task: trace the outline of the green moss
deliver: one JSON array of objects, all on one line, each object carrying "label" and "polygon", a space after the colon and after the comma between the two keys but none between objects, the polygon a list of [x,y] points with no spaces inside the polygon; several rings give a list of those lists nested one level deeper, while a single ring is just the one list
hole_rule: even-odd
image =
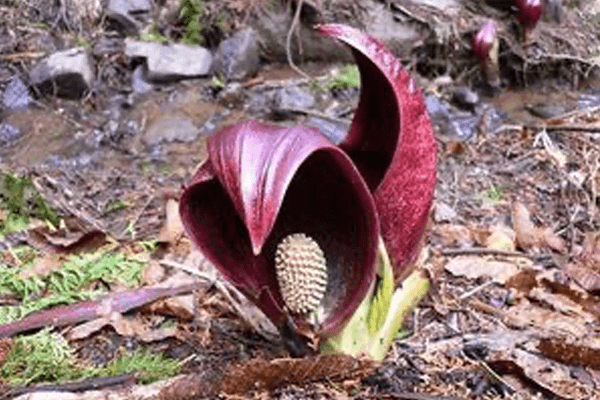
[{"label": "green moss", "polygon": [[349,88],[360,87],[360,73],[358,67],[355,65],[346,65],[340,69],[339,73],[338,73],[331,78],[326,85],[326,88],[330,90],[333,89],[344,89]]},{"label": "green moss", "polygon": [[13,386],[20,386],[43,381],[60,381],[77,378],[81,373],[75,365],[72,350],[66,340],[60,335],[56,333],[51,333],[48,328],[35,334],[17,337],[11,348],[7,359],[0,369],[0,376]]},{"label": "green moss", "polygon": [[138,380],[142,383],[151,383],[161,378],[176,375],[181,370],[181,364],[178,360],[170,359],[161,354],[152,354],[149,350],[138,348],[133,352],[122,355],[104,367],[97,370],[93,375],[102,376],[117,376],[129,373],[138,373]]},{"label": "green moss", "polygon": [[104,367],[88,368],[77,363],[72,349],[62,335],[53,332],[49,329],[44,329],[32,335],[17,336],[11,348],[6,361],[0,368],[0,375],[10,386],[21,386],[41,382],[60,382],[87,377],[100,376],[116,376],[129,373],[137,373],[140,383],[149,383],[164,377],[172,376],[180,372],[181,364],[178,360],[171,359],[159,354],[153,354],[149,350],[140,348],[130,353],[123,354]]}]

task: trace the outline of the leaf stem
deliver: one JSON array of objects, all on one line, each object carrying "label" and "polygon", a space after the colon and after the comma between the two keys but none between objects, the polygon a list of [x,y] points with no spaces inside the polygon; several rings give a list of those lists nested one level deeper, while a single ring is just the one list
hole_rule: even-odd
[{"label": "leaf stem", "polygon": [[421,271],[416,270],[403,282],[401,287],[397,288],[394,293],[384,323],[371,339],[370,344],[367,349],[368,353],[374,360],[379,361],[383,360],[397,333],[402,326],[405,317],[418,303],[428,292],[429,285],[429,281],[423,277]]}]

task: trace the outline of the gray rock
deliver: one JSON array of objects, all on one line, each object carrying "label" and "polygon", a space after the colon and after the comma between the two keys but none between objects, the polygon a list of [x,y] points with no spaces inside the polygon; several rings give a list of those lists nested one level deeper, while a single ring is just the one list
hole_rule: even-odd
[{"label": "gray rock", "polygon": [[153,123],[146,131],[143,136],[143,142],[147,145],[156,145],[165,142],[171,142],[175,141],[184,142],[192,142],[200,133],[200,129],[195,126],[190,119],[176,118],[171,118],[167,119],[160,119]]},{"label": "gray rock", "polygon": [[134,71],[132,75],[132,88],[135,94],[143,94],[148,92],[153,89],[153,85],[147,82],[144,77],[145,73],[145,65],[138,65]]},{"label": "gray rock", "polygon": [[219,103],[229,108],[242,108],[247,97],[245,88],[238,82],[233,82],[224,87],[218,94],[217,98]]},{"label": "gray rock", "polygon": [[476,107],[480,102],[480,98],[478,94],[469,88],[467,87],[458,87],[452,96],[452,100],[454,104],[463,109],[470,111],[474,111]]},{"label": "gray rock", "polygon": [[310,117],[306,123],[306,125],[313,127],[319,130],[320,133],[328,138],[335,144],[337,145],[343,141],[346,136],[351,123],[345,124],[322,118],[314,117]]},{"label": "gray rock", "polygon": [[434,214],[434,221],[439,223],[444,222],[451,222],[458,216],[455,210],[444,202],[436,202]]},{"label": "gray rock", "polygon": [[133,40],[126,40],[126,45],[125,52],[128,57],[135,58],[142,58],[146,59],[147,71],[147,77],[150,81],[163,82],[189,78],[193,78],[208,75],[212,61],[212,55],[210,51],[199,46],[192,46],[181,44],[173,44],[163,45],[158,43],[137,41]]},{"label": "gray rock", "polygon": [[0,123],[0,146],[11,144],[13,142],[21,136],[21,132],[18,128],[6,123]]},{"label": "gray rock", "polygon": [[585,109],[600,106],[600,86],[597,90],[595,94],[593,90],[591,93],[580,94],[578,97],[577,104],[577,109]]},{"label": "gray rock", "polygon": [[149,16],[149,15],[152,10],[152,4],[151,0],[108,0],[105,13],[107,18],[115,22],[120,31],[127,34],[138,34],[140,27],[140,22]]},{"label": "gray rock", "polygon": [[449,109],[448,105],[435,96],[430,95],[426,97],[426,103],[428,111],[432,119],[449,119]]},{"label": "gray rock", "polygon": [[414,3],[421,4],[436,8],[436,9],[440,9],[459,8],[462,6],[458,0],[413,0]]},{"label": "gray rock", "polygon": [[562,104],[546,103],[537,103],[533,104],[526,104],[524,108],[532,115],[538,118],[547,119],[554,118],[559,116],[569,111],[566,105]]},{"label": "gray rock", "polygon": [[259,69],[259,62],[257,36],[253,28],[247,28],[237,32],[231,37],[222,41],[216,53],[213,65],[212,70],[221,74],[226,81],[235,80],[242,80],[255,75]]},{"label": "gray rock", "polygon": [[311,107],[315,104],[315,97],[310,93],[305,91],[297,86],[289,86],[276,90],[273,100],[274,102],[273,109],[277,111],[283,111],[299,109],[307,109]]},{"label": "gray rock", "polygon": [[12,110],[21,108],[25,108],[29,106],[33,100],[29,92],[27,87],[21,80],[21,79],[15,76],[10,82],[7,86],[3,94],[2,99],[2,107],[7,110]]},{"label": "gray rock", "polygon": [[479,116],[465,116],[453,115],[448,127],[449,133],[453,136],[459,140],[465,141],[475,136],[477,132],[477,125],[479,121]]},{"label": "gray rock", "polygon": [[100,56],[117,54],[122,52],[124,47],[124,41],[121,37],[115,36],[102,36],[95,42],[93,48],[93,52],[94,56]]},{"label": "gray rock", "polygon": [[42,93],[51,94],[56,94],[60,96],[75,98],[79,98],[86,92],[91,89],[94,79],[94,73],[92,60],[89,54],[82,48],[75,48],[55,53],[40,61],[30,72],[30,78],[31,84],[37,87]]}]

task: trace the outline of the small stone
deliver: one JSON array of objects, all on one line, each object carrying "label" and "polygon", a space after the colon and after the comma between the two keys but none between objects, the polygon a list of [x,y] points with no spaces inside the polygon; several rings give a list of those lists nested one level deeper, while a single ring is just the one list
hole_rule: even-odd
[{"label": "small stone", "polygon": [[480,98],[478,94],[467,87],[460,87],[453,93],[452,100],[458,107],[469,111],[473,111],[480,102]]},{"label": "small stone", "polygon": [[221,74],[226,81],[235,80],[242,80],[254,76],[258,71],[260,63],[258,52],[258,45],[255,31],[251,28],[247,28],[237,32],[231,37],[222,41],[216,53],[212,69]]},{"label": "small stone", "polygon": [[278,90],[275,94],[274,99],[274,104],[273,108],[277,111],[284,111],[298,109],[308,109],[314,105],[315,101],[315,97],[310,93],[296,86],[289,86]]},{"label": "small stone", "polygon": [[145,73],[144,69],[145,69],[144,65],[139,65],[132,74],[132,86],[134,93],[139,94],[143,94],[149,92],[153,89],[153,85],[147,82],[144,78]]},{"label": "small stone", "polygon": [[149,16],[153,6],[151,0],[108,0],[105,13],[108,19],[115,22],[118,29],[122,32],[128,34],[137,34],[140,28],[140,20],[142,20]]},{"label": "small stone", "polygon": [[164,45],[157,43],[146,42],[131,40],[126,40],[125,52],[128,57],[133,58],[145,58],[147,67],[147,77],[150,81],[159,82],[166,82],[205,76],[209,73],[212,60],[212,55],[210,51],[200,46],[192,46],[181,44],[174,44]]},{"label": "small stone", "polygon": [[18,128],[6,123],[0,123],[0,146],[8,145],[15,141],[22,134]]},{"label": "small stone", "polygon": [[143,140],[146,145],[156,145],[160,143],[177,141],[182,142],[192,142],[200,133],[200,129],[195,126],[190,119],[174,118],[169,118],[165,119],[160,119],[153,123],[144,134]]},{"label": "small stone", "polygon": [[94,80],[94,75],[93,64],[90,56],[83,48],[74,48],[68,50],[55,53],[39,62],[30,72],[30,78],[31,84],[37,86],[40,91],[46,94],[55,94],[62,96],[73,98],[79,98],[91,88]]},{"label": "small stone", "polygon": [[20,78],[15,76],[10,82],[7,86],[3,94],[2,99],[2,107],[7,110],[12,110],[22,108],[26,108],[32,102],[32,98],[29,93],[27,86],[24,84]]},{"label": "small stone", "polygon": [[456,211],[444,202],[436,202],[435,207],[434,218],[435,222],[450,222],[455,219],[457,215]]}]

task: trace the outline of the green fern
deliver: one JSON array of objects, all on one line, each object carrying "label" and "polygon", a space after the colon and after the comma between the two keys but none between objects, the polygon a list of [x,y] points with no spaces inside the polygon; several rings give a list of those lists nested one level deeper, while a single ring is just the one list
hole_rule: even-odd
[{"label": "green fern", "polygon": [[4,221],[0,221],[0,237],[7,233],[23,229],[27,226],[30,217],[34,217],[48,222],[54,226],[58,225],[60,220],[56,213],[48,205],[36,190],[31,180],[26,177],[19,177],[8,172],[0,173],[0,209],[8,210],[8,216]]},{"label": "green fern", "polygon": [[80,375],[74,361],[72,349],[62,335],[50,332],[50,329],[45,329],[35,334],[17,337],[10,350],[8,357],[0,369],[0,376],[13,386],[21,386],[42,381],[60,381],[74,378]]},{"label": "green fern", "polygon": [[203,41],[202,31],[204,27],[200,19],[204,16],[205,11],[205,7],[202,0],[180,0],[180,10],[179,21],[185,26],[182,40],[184,43],[195,44],[201,44]]},{"label": "green fern", "polygon": [[150,383],[164,377],[176,375],[181,370],[181,364],[178,360],[170,359],[161,354],[153,354],[148,350],[139,348],[130,353],[124,354],[97,371],[94,374],[98,376],[117,376],[129,373],[136,373],[139,375],[138,379],[143,383]]},{"label": "green fern", "polygon": [[[18,306],[0,306],[0,323],[6,323],[22,318],[30,313],[54,306],[70,304],[82,300],[94,297],[98,291],[85,290],[97,281],[112,282],[118,282],[130,287],[139,284],[141,274],[147,262],[147,256],[128,256],[118,253],[107,252],[104,248],[94,253],[70,256],[58,270],[52,272],[43,278],[35,275],[24,277],[24,272],[29,264],[16,268],[0,268],[0,293],[10,293],[23,300]],[[39,296],[44,292],[48,292],[47,296]]]}]

